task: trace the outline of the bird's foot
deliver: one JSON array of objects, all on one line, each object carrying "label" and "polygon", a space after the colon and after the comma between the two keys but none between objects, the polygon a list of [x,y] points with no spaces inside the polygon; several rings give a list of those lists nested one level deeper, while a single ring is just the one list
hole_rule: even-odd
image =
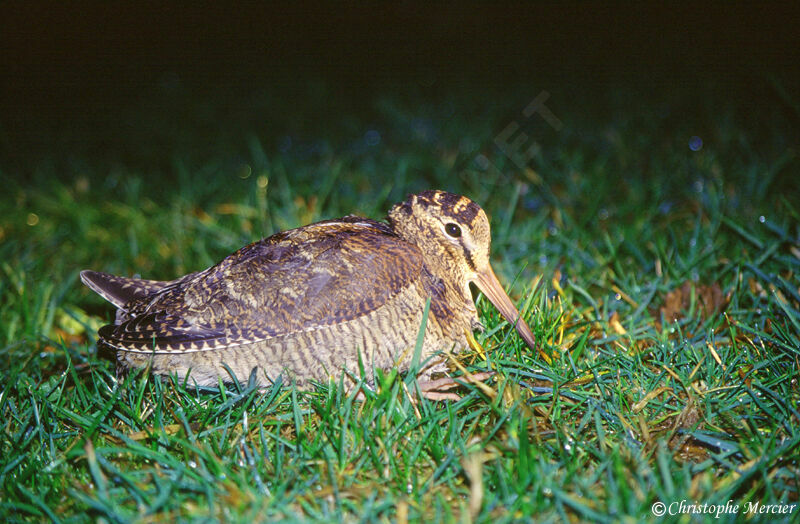
[{"label": "bird's foot", "polygon": [[428,380],[418,381],[420,395],[430,400],[459,400],[463,397],[449,390],[462,386],[466,383],[473,384],[483,384],[483,381],[495,375],[495,372],[487,371],[489,372],[470,373],[454,378],[450,377],[446,377],[434,380]]}]

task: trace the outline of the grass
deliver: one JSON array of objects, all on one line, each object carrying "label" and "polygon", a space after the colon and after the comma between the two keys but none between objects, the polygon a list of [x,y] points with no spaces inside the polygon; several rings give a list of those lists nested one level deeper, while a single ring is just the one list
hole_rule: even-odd
[{"label": "grass", "polygon": [[[539,91],[525,87],[436,93],[421,88],[385,90],[358,103],[317,86],[296,96],[303,104],[275,104],[281,93],[262,93],[230,107],[200,95],[157,89],[109,125],[122,134],[85,130],[76,144],[55,140],[43,151],[22,148],[2,169],[10,179],[0,199],[0,348],[2,433],[0,437],[0,514],[4,520],[103,521],[225,520],[472,521],[635,521],[653,519],[653,503],[740,504],[739,515],[722,515],[721,522],[740,519],[748,503],[798,503],[800,443],[800,223],[796,115],[784,90],[764,88],[760,110],[753,113],[749,97],[723,88],[647,92],[632,86],[600,92],[553,86],[548,106],[564,124],[559,131],[521,112]],[[78,283],[77,272],[86,268],[165,279],[206,267],[252,239],[313,221],[356,212],[379,218],[407,193],[431,187],[466,193],[483,205],[493,219],[493,262],[543,347],[556,358],[551,366],[526,347],[485,300],[479,300],[485,354],[465,353],[458,362],[470,370],[497,369],[488,387],[464,386],[461,401],[411,403],[403,378],[387,372],[373,392],[358,400],[334,382],[305,393],[280,383],[265,391],[243,383],[198,390],[177,377],[163,380],[136,373],[117,380],[112,361],[96,351],[96,329],[113,318],[111,308]],[[513,122],[538,146],[533,154],[498,147],[495,138]],[[697,152],[688,145],[693,134],[705,141]],[[770,520],[797,519],[797,508],[792,515],[769,515]],[[706,513],[690,520],[717,521]]]}]

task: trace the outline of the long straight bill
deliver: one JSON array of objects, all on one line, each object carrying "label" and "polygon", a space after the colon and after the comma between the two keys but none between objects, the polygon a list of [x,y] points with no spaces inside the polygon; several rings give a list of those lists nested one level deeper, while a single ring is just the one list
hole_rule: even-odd
[{"label": "long straight bill", "polygon": [[[476,283],[478,287],[498,310],[508,322],[515,326],[517,331],[531,349],[538,350],[535,338],[529,327],[521,317],[517,309],[502,287],[491,267],[489,266],[486,271],[477,274]],[[539,349],[539,353],[548,364],[552,363],[549,356]]]}]

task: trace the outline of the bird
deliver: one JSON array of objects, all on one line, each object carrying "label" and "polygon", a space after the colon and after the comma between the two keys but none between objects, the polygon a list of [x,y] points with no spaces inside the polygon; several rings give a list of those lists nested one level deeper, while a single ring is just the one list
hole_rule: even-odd
[{"label": "bird", "polygon": [[[255,380],[261,386],[270,386],[280,377],[302,389],[340,377],[355,383],[363,370],[408,371],[417,350],[419,362],[437,360],[431,357],[455,354],[477,344],[472,331],[482,329],[470,285],[474,284],[494,305],[532,350],[536,348],[535,338],[497,278],[490,263],[490,224],[485,210],[467,197],[440,190],[430,190],[411,195],[390,209],[384,222],[353,215],[279,232],[241,248],[211,267],[170,281],[130,278],[89,270],[79,273],[83,283],[117,308],[115,322],[98,329],[98,343],[115,351],[119,373],[146,367],[155,375],[186,377],[199,386],[215,386],[222,382]],[[445,370],[443,359],[420,372],[422,379]],[[416,348],[425,312],[427,316],[421,350]],[[371,382],[375,371],[367,371]]]}]

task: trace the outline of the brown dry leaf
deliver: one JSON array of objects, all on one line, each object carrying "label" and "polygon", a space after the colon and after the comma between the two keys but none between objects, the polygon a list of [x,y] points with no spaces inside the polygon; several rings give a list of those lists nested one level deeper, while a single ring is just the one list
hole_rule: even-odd
[{"label": "brown dry leaf", "polygon": [[[682,318],[681,312],[683,308],[684,303],[688,303],[688,297],[683,296],[690,291],[690,283],[687,281],[680,287],[668,292],[664,299],[664,304],[659,311],[661,313],[660,318],[662,318],[666,321],[671,322]],[[660,323],[660,319],[656,322]],[[661,329],[659,325],[659,330]]]},{"label": "brown dry leaf", "polygon": [[702,321],[725,310],[729,302],[729,296],[724,296],[718,283],[714,282],[710,285],[694,285],[689,281],[684,281],[682,285],[674,289],[666,294],[663,304],[656,315],[656,326],[659,332],[662,328],[661,319],[667,322],[674,322],[685,317],[684,312],[690,308],[693,290],[696,302],[696,306]]},{"label": "brown dry leaf", "polygon": [[709,458],[711,454],[708,448],[695,442],[691,439],[689,439],[676,449],[676,458],[684,462],[700,463]]},{"label": "brown dry leaf", "polygon": [[669,445],[675,450],[680,450],[692,438],[687,434],[680,435],[678,431],[691,429],[695,424],[701,420],[702,416],[701,409],[703,408],[690,396],[687,400],[685,407],[675,420],[671,428],[672,436],[669,441]]},{"label": "brown dry leaf", "polygon": [[675,422],[674,429],[689,429],[700,420],[701,416],[700,407],[693,399],[689,399],[684,409],[676,420]]},{"label": "brown dry leaf", "polygon": [[752,369],[752,365],[744,365],[740,366],[737,372],[740,378],[748,388],[750,388],[752,379],[749,375],[750,370]]}]

